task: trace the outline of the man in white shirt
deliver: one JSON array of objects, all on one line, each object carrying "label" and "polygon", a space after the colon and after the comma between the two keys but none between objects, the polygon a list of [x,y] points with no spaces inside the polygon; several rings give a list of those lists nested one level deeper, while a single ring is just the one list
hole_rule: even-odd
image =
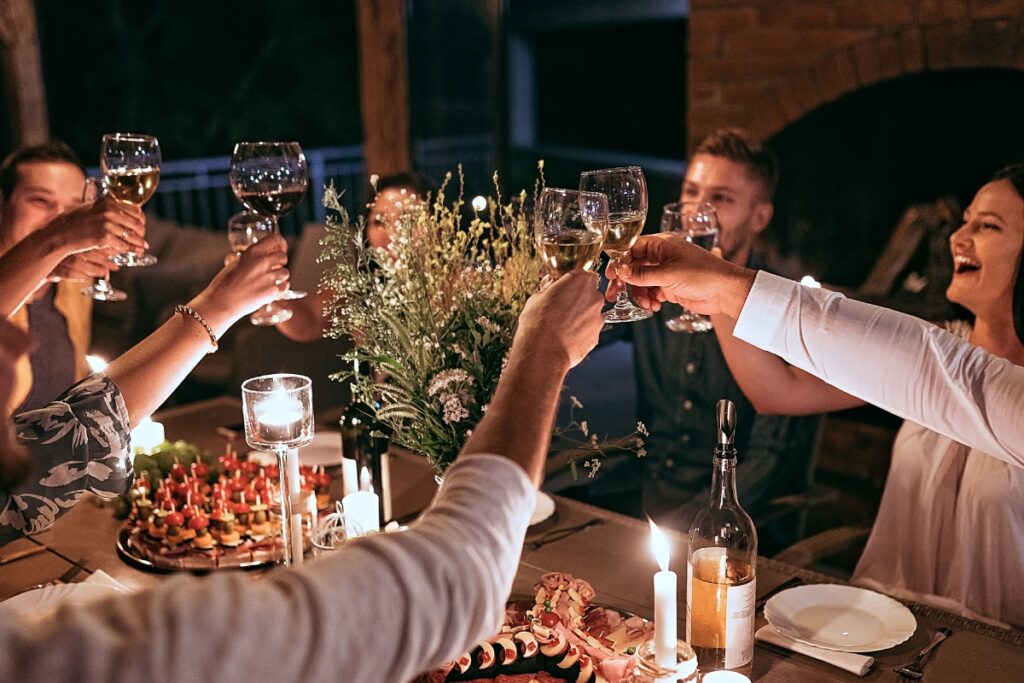
[{"label": "man in white shirt", "polygon": [[734,334],[742,340],[770,352],[854,396],[1017,466],[1024,466],[1024,432],[1019,425],[1024,412],[1024,369],[912,316],[848,299],[827,290],[803,287],[795,282],[732,264],[675,236],[657,235],[640,238],[617,273],[622,280],[634,286],[633,297],[640,304],[657,310],[663,301],[672,301],[703,314],[721,313],[737,320]]},{"label": "man in white shirt", "polygon": [[[596,276],[581,271],[564,276],[530,299],[521,317],[509,361],[487,413],[448,472],[438,497],[415,525],[405,533],[359,540],[331,557],[293,570],[273,571],[257,581],[236,572],[204,578],[174,577],[152,591],[83,608],[68,607],[40,622],[0,621],[0,680],[201,680],[404,681],[453,657],[496,630],[501,621],[543,469],[553,418],[564,375],[595,346],[602,322]],[[0,353],[0,371],[10,374],[10,353]]]}]

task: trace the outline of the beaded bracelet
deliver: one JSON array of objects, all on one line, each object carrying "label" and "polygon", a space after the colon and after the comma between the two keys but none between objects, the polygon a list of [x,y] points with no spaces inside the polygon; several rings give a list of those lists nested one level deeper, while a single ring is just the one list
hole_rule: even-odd
[{"label": "beaded bracelet", "polygon": [[189,316],[199,323],[204,328],[211,340],[212,348],[208,353],[215,353],[218,349],[218,339],[212,328],[200,314],[194,309],[187,305],[180,304],[175,306],[174,313],[180,313]]}]

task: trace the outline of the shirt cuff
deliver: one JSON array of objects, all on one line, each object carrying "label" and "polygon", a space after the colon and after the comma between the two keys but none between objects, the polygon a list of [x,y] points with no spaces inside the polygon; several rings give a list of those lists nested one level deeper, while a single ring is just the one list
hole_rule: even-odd
[{"label": "shirt cuff", "polygon": [[777,331],[784,325],[785,314],[792,301],[798,294],[797,288],[801,286],[791,280],[759,270],[739,316],[733,334],[738,338],[764,350],[776,336]]}]

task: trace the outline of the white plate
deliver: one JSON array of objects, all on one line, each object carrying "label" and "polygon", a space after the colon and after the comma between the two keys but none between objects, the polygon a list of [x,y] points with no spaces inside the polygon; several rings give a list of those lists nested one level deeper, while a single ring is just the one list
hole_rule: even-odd
[{"label": "white plate", "polygon": [[[302,465],[331,467],[341,464],[342,454],[340,433],[336,431],[317,431],[310,444],[299,449],[299,460]],[[265,464],[271,464],[276,462],[276,457],[273,452],[259,450],[249,451],[249,459]]]},{"label": "white plate", "polygon": [[551,517],[555,510],[555,504],[553,499],[546,493],[538,491],[536,506],[530,520],[529,525],[532,526],[541,522]]},{"label": "white plate", "polygon": [[801,642],[826,649],[845,652],[872,652],[890,648],[907,640],[916,631],[916,618],[906,607],[890,597],[871,591],[850,586],[818,584],[795,587],[781,592],[769,600],[765,606],[764,613],[768,622],[783,634]]},{"label": "white plate", "polygon": [[64,604],[83,604],[114,595],[123,594],[117,589],[108,585],[85,583],[71,583],[45,586],[20,593],[0,603],[0,615],[6,618],[21,617],[40,618]]}]

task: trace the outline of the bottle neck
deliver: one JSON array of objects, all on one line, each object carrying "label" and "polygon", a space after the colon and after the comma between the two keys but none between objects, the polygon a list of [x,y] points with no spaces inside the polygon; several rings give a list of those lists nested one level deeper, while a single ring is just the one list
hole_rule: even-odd
[{"label": "bottle neck", "polygon": [[734,447],[723,448],[719,447],[714,450],[712,483],[710,493],[710,504],[714,507],[720,508],[739,505],[736,487],[736,468],[737,462],[736,451]]}]

